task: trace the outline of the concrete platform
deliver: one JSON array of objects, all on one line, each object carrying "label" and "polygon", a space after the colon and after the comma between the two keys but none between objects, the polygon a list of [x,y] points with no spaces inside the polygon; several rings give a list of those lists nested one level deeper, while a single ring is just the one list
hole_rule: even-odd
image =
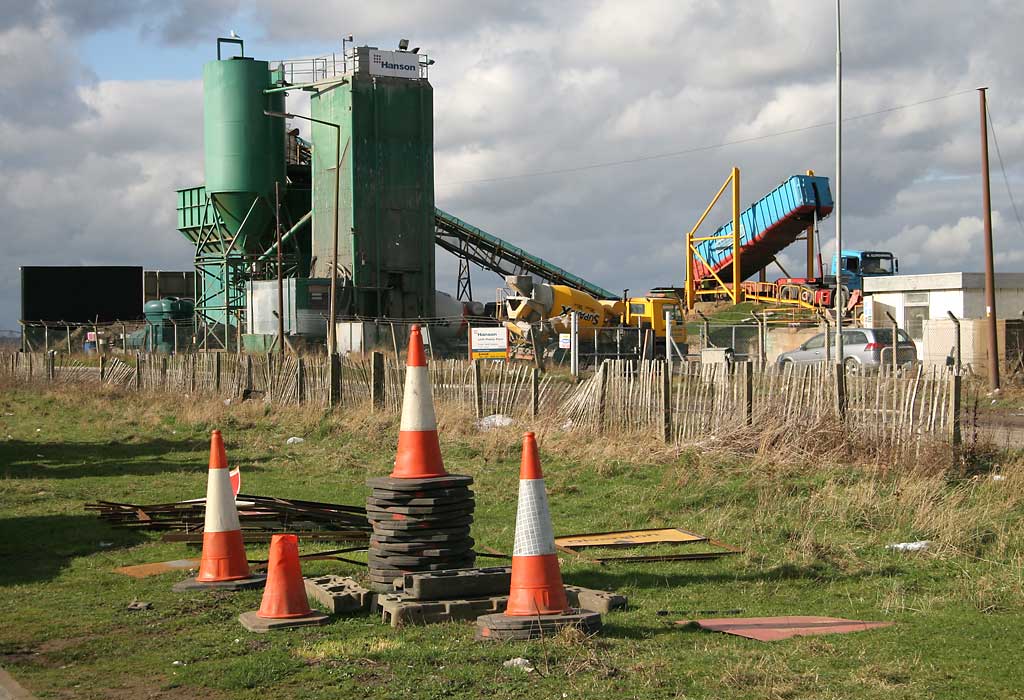
[{"label": "concrete platform", "polygon": [[250,632],[263,633],[275,630],[310,626],[325,625],[329,619],[329,615],[315,611],[307,616],[296,618],[263,618],[258,616],[258,611],[251,611],[239,615],[239,622]]},{"label": "concrete platform", "polygon": [[565,613],[554,615],[520,616],[507,616],[503,614],[488,614],[480,616],[477,620],[475,639],[479,641],[509,641],[534,639],[556,635],[561,630],[567,628],[576,628],[588,634],[595,633],[602,628],[601,616],[596,612],[579,609],[574,609]]},{"label": "concrete platform", "polygon": [[202,582],[198,581],[194,578],[187,579],[172,586],[172,591],[177,592],[184,592],[200,590],[213,590],[234,591],[260,588],[264,586],[266,582],[266,575],[256,575],[249,578],[220,582]]}]

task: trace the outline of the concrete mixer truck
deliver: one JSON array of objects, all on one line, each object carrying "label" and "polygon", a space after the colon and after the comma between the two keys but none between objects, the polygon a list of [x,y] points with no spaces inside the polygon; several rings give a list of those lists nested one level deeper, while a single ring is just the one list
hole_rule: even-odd
[{"label": "concrete mixer truck", "polygon": [[624,299],[600,300],[583,291],[563,285],[553,285],[535,282],[531,275],[506,276],[506,284],[513,294],[505,297],[504,310],[507,327],[514,338],[525,338],[532,324],[540,328],[540,343],[546,344],[557,338],[558,334],[570,332],[570,313],[577,312],[580,341],[592,340],[598,331],[627,327],[653,331],[654,340],[664,340],[666,333],[666,312],[672,321],[672,339],[685,354],[686,331],[680,299],[672,292]]}]

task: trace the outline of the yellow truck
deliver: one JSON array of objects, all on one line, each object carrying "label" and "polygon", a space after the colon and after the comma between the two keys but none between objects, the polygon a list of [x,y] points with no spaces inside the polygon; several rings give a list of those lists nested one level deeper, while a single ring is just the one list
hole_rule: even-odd
[{"label": "yellow truck", "polygon": [[575,311],[578,317],[580,340],[593,339],[596,331],[625,327],[650,329],[656,339],[664,340],[666,333],[666,312],[672,321],[672,337],[677,345],[685,343],[686,335],[681,301],[675,294],[667,292],[614,300],[599,300],[587,293],[567,286],[536,283],[531,276],[506,276],[506,284],[514,294],[505,297],[504,310],[506,325],[514,336],[525,337],[532,324],[539,324],[544,341],[570,331],[570,314]]}]

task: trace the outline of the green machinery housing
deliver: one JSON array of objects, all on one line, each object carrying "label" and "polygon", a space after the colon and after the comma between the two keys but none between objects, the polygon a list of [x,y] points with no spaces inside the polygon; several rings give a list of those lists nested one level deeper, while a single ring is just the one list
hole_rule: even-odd
[{"label": "green machinery housing", "polygon": [[[412,77],[397,77],[372,74],[373,56],[380,54],[372,47],[357,47],[354,68],[346,74],[346,82],[311,94],[312,133],[313,209],[313,271],[320,276],[329,276],[336,214],[338,229],[338,275],[342,283],[341,306],[356,316],[408,318],[433,316],[435,284],[433,142],[433,98],[431,85],[419,69]],[[340,188],[338,213],[334,210],[335,154],[339,155]],[[321,123],[338,124],[338,128]]]}]

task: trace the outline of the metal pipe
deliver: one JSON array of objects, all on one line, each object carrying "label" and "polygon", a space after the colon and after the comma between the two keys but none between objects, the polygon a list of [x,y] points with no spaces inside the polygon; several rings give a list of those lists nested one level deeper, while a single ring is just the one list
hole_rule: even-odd
[{"label": "metal pipe", "polygon": [[990,389],[997,392],[1000,388],[1000,380],[998,346],[993,243],[992,229],[987,128],[987,105],[986,101],[987,87],[978,88],[979,95],[980,117],[982,186],[984,225],[985,273],[986,317],[987,321],[988,355],[988,369]]},{"label": "metal pipe", "polygon": [[341,146],[340,142],[341,128],[339,124],[306,116],[287,113],[272,112],[264,110],[264,114],[268,116],[288,118],[299,118],[315,123],[334,128],[336,132],[334,200],[334,214],[331,269],[330,280],[330,294],[328,328],[328,354],[332,356],[336,353],[337,292],[338,240],[340,193]]},{"label": "metal pipe", "polygon": [[256,261],[261,262],[273,255],[277,249],[291,238],[291,236],[312,219],[312,210],[304,215],[286,232],[277,239]]},{"label": "metal pipe", "polygon": [[284,305],[283,282],[282,237],[280,222],[280,191],[279,182],[275,182],[275,224],[277,259],[277,289],[278,323],[278,349],[283,358],[285,348],[284,343]]},{"label": "metal pipe", "polygon": [[[264,89],[263,94],[268,95],[291,90],[311,90],[318,91],[338,86],[349,82],[345,77],[339,79],[335,79],[312,82],[303,84],[291,84],[274,88]],[[276,115],[267,115],[270,116],[278,116]]]}]

